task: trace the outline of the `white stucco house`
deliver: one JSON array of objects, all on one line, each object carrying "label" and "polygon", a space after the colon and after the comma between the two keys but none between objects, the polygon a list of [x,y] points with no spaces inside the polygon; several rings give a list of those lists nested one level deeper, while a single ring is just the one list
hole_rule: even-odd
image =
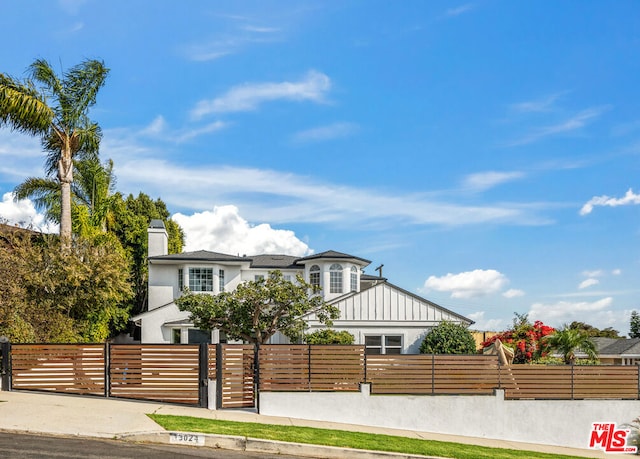
[{"label": "white stucco house", "polygon": [[[364,274],[364,270],[371,262],[363,258],[331,250],[304,257],[276,255],[237,256],[202,250],[168,255],[167,247],[168,237],[162,221],[153,219],[148,230],[149,242],[148,262],[149,266],[148,311],[131,318],[141,329],[141,343],[167,343],[226,342],[225,335],[216,330],[210,333],[195,329],[188,313],[179,310],[174,301],[187,286],[192,292],[207,292],[214,295],[224,291],[233,291],[241,282],[268,275],[269,271],[280,270],[286,278],[294,280],[298,273],[308,282],[320,286],[325,300],[339,308],[341,317],[333,322],[333,329],[340,331],[345,330],[354,335],[356,344],[365,344],[368,353],[418,353],[420,345],[426,333],[444,320],[470,325],[473,321],[392,284],[384,277]],[[310,332],[326,327],[311,314],[307,319]],[[275,343],[286,343],[286,337],[277,335],[271,340]]]}]

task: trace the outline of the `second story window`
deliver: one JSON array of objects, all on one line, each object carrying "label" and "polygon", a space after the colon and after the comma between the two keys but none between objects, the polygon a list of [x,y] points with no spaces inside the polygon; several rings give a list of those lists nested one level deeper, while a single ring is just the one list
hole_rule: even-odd
[{"label": "second story window", "polygon": [[354,266],[351,267],[350,278],[350,289],[353,293],[357,291],[357,268]]},{"label": "second story window", "polygon": [[184,289],[184,272],[182,268],[179,268],[178,271],[178,288],[181,293]]},{"label": "second story window", "polygon": [[320,287],[320,269],[318,265],[313,265],[310,269],[310,275],[309,282],[312,286],[316,287]]},{"label": "second story window", "polygon": [[220,269],[219,272],[219,292],[224,292],[225,290],[225,274],[224,270]]},{"label": "second story window", "polygon": [[213,292],[213,268],[189,268],[189,289],[193,292]]},{"label": "second story window", "polygon": [[330,267],[330,293],[343,293],[343,267],[339,264],[332,264]]}]

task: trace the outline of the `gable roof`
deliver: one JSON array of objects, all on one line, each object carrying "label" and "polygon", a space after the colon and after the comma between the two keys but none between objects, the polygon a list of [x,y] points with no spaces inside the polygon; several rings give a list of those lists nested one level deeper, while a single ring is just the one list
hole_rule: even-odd
[{"label": "gable roof", "polygon": [[[341,321],[360,322],[402,322],[413,323],[420,326],[430,323],[436,324],[445,320],[471,325],[474,321],[386,281],[381,281],[360,292],[353,292],[343,295],[327,302],[339,308],[340,316],[334,323]],[[317,319],[313,313],[308,316],[311,321]]]}]

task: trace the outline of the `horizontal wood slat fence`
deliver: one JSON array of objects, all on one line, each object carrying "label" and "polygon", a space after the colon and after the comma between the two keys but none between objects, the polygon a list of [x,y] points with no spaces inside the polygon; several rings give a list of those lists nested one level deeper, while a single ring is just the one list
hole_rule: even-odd
[{"label": "horizontal wood slat fence", "polygon": [[3,390],[31,390],[161,401],[207,407],[207,380],[216,381],[216,406],[220,408],[254,407],[257,399],[257,391],[359,391],[361,383],[370,383],[372,394],[457,395],[492,395],[495,389],[505,389],[505,399],[640,399],[640,366],[597,365],[593,366],[559,365],[522,365],[500,366],[496,356],[470,355],[366,355],[364,346],[280,345],[188,345],[39,344],[20,344],[0,343],[0,371]]}]

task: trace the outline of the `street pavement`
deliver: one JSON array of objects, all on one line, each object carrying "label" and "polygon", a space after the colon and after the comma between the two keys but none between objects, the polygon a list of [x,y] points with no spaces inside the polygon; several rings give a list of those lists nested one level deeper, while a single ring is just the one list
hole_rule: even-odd
[{"label": "street pavement", "polygon": [[[106,438],[155,443],[166,443],[175,442],[176,436],[164,430],[146,415],[151,413],[280,425],[290,425],[373,433],[484,446],[598,458],[610,457],[600,451],[487,439],[345,424],[266,416],[245,410],[217,410],[159,403],[95,397],[90,397],[19,391],[1,391],[0,396],[0,431],[11,432],[24,432],[55,435]],[[383,454],[308,445],[303,445],[211,435],[205,435],[206,446],[313,457],[356,458],[387,457],[424,457],[392,454]]]}]

